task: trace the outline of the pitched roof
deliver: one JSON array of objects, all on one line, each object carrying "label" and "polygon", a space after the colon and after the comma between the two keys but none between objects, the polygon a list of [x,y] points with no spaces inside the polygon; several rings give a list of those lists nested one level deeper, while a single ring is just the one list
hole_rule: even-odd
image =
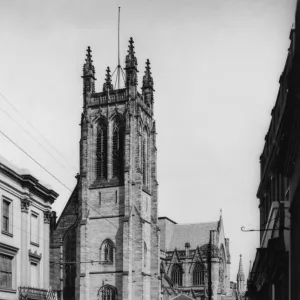
[{"label": "pitched roof", "polygon": [[188,300],[192,299],[192,300],[194,299],[186,295],[181,295],[183,294],[179,295],[172,299],[172,300],[176,300],[174,299],[179,300]]},{"label": "pitched roof", "polygon": [[174,248],[180,249],[184,249],[186,242],[189,242],[191,249],[195,249],[198,245],[200,247],[205,244],[209,243],[210,237],[210,230],[218,230],[218,221],[214,222],[201,223],[191,224],[178,224],[174,225],[174,229],[172,237],[168,246],[167,245],[167,250],[174,250]]}]

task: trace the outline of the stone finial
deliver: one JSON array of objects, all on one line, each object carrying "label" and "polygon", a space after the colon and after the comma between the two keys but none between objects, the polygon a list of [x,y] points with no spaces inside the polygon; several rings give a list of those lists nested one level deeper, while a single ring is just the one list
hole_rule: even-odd
[{"label": "stone finial", "polygon": [[132,38],[133,37],[130,37],[129,42],[128,50],[128,54],[126,56],[125,62],[126,68],[136,68],[137,66],[137,58],[135,56],[134,46],[134,42]]},{"label": "stone finial", "polygon": [[113,86],[111,78],[111,76],[110,72],[111,72],[109,67],[107,67],[106,72],[105,83],[103,85],[103,91],[106,92],[112,90],[113,90]]},{"label": "stone finial", "polygon": [[26,198],[28,197],[21,199],[21,212],[28,213],[29,209],[30,204],[31,206],[31,202],[30,198]]},{"label": "stone finial", "polygon": [[126,56],[125,62],[126,80],[125,85],[126,83],[126,87],[133,86],[137,86],[137,71],[138,73],[137,66],[137,58],[135,57],[134,46],[133,44],[134,42],[132,38],[130,38],[129,42],[129,46],[128,53]]},{"label": "stone finial", "polygon": [[91,54],[92,51],[89,45],[87,49],[86,57],[85,61],[86,61],[83,67],[83,76],[91,76],[95,79],[94,77],[95,73],[95,69],[93,65],[92,55]]},{"label": "stone finial", "polygon": [[143,83],[142,90],[144,90],[148,88],[152,89],[153,91],[153,79],[151,74],[151,70],[150,63],[149,59],[147,59],[146,64],[145,73],[143,77]]}]

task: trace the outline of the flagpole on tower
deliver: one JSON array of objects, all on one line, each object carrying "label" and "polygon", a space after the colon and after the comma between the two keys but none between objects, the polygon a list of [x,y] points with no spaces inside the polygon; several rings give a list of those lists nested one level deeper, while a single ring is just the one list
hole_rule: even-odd
[{"label": "flagpole on tower", "polygon": [[120,67],[121,69],[120,62],[120,7],[118,7],[118,69],[117,71],[118,89],[120,89]]},{"label": "flagpole on tower", "polygon": [[115,89],[120,89],[121,77],[122,76],[125,84],[125,76],[122,68],[120,62],[120,11],[121,7],[118,7],[118,62],[117,66],[112,74],[112,77],[116,72],[115,85]]}]

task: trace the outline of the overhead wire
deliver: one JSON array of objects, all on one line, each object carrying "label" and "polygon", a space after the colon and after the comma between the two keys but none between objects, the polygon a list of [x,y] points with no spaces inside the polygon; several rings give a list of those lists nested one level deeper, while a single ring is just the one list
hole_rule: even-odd
[{"label": "overhead wire", "polygon": [[32,129],[36,131],[41,138],[60,156],[67,164],[70,168],[71,168],[76,172],[78,172],[78,169],[69,163],[65,156],[51,144],[49,140],[30,122],[26,119],[18,109],[13,105],[11,101],[9,101],[0,91],[0,95],[4,101],[10,105],[22,118]]},{"label": "overhead wire", "polygon": [[6,111],[2,108],[0,106],[0,110],[16,124],[29,136],[47,153],[49,155],[62,167],[67,171],[70,172],[70,170],[65,167],[67,166],[64,165],[53,156],[38,140],[27,130],[20,124]]}]

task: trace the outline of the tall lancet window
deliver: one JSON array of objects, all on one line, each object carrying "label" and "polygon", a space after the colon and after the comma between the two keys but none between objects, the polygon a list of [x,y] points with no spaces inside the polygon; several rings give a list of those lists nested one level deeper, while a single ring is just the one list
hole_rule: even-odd
[{"label": "tall lancet window", "polygon": [[181,268],[178,264],[174,264],[172,269],[171,278],[174,284],[179,285],[177,286],[182,286],[182,272]]},{"label": "tall lancet window", "polygon": [[96,166],[97,178],[103,179],[107,179],[107,123],[105,119],[101,118],[98,125],[97,132],[96,156],[97,162]]},{"label": "tall lancet window", "polygon": [[143,130],[142,143],[142,163],[141,161],[142,166],[143,184],[144,186],[148,187],[148,149],[148,143],[149,139],[148,138],[148,134],[146,128]]},{"label": "tall lancet window", "polygon": [[200,263],[196,263],[193,272],[193,285],[196,286],[203,285],[204,283],[204,267]]},{"label": "tall lancet window", "polygon": [[124,152],[125,124],[124,119],[120,116],[116,116],[115,121],[113,132],[113,143],[112,148],[113,154],[112,152],[113,164],[113,177],[117,177],[121,183],[122,181],[123,183],[124,173]]}]

